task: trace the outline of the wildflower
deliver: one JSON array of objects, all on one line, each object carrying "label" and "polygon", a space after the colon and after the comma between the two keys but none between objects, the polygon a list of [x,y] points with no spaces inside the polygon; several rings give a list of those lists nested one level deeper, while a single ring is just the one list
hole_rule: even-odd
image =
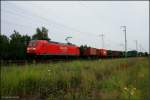
[{"label": "wildflower", "polygon": [[49,73],[51,70],[48,70]]},{"label": "wildflower", "polygon": [[134,91],[131,91],[130,94],[133,95],[134,93]]},{"label": "wildflower", "polygon": [[125,88],[123,89],[127,91],[129,89],[127,87],[123,87]]},{"label": "wildflower", "polygon": [[133,88],[133,90],[136,90],[136,88]]}]

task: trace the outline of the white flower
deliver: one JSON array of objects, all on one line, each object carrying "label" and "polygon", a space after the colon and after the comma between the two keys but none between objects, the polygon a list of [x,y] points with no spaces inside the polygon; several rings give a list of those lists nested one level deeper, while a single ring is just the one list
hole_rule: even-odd
[{"label": "white flower", "polygon": [[124,90],[128,90],[128,88],[126,87],[124,87]]},{"label": "white flower", "polygon": [[51,70],[48,70],[49,73]]},{"label": "white flower", "polygon": [[129,94],[133,95],[134,93],[134,91],[130,91],[132,92]]}]

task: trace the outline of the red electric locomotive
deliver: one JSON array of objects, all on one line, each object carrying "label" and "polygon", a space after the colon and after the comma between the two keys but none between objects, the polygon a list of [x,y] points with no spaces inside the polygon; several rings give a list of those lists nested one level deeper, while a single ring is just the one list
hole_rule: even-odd
[{"label": "red electric locomotive", "polygon": [[72,44],[67,44],[50,41],[44,40],[34,40],[30,41],[30,42],[27,48],[27,52],[30,56],[30,54],[32,55],[41,56],[39,55],[44,56],[42,55],[49,56],[79,56],[80,54],[79,47],[76,46]]}]

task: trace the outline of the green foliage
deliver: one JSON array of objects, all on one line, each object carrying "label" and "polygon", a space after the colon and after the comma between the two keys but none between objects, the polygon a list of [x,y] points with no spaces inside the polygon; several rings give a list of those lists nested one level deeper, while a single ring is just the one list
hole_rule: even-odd
[{"label": "green foliage", "polygon": [[32,37],[33,40],[50,40],[50,38],[48,36],[48,29],[47,29],[44,27],[41,28],[43,29],[37,28],[36,31],[36,35],[35,33]]},{"label": "green foliage", "polygon": [[129,59],[102,60],[84,61],[62,62],[47,64],[33,64],[22,66],[2,67],[1,74],[1,92],[2,96],[18,96],[25,99],[32,98],[40,99],[59,100],[96,100],[109,100],[113,99],[118,100],[129,100],[129,98],[132,100],[145,100],[149,94],[148,93],[148,58],[131,58]]},{"label": "green foliage", "polygon": [[22,38],[22,43],[25,44],[26,47],[28,45],[30,40],[31,40],[31,37],[27,35],[23,35]]},{"label": "green foliage", "polygon": [[[27,35],[22,35],[18,32],[15,29],[14,31],[9,38],[7,36],[3,35],[0,32],[0,59],[3,60],[12,60],[16,59],[14,60],[26,59],[26,49],[28,44],[31,39],[31,37]],[[36,34],[34,35],[33,35],[32,39],[40,39],[49,40],[48,35],[48,30],[44,27],[42,27],[42,29],[37,28],[36,30]]]},{"label": "green foliage", "polygon": [[82,56],[84,52],[85,49],[89,47],[86,45],[81,45],[80,48],[80,55]]},{"label": "green foliage", "polygon": [[147,56],[148,56],[148,52],[144,52],[144,55]]},{"label": "green foliage", "polygon": [[0,48],[1,52],[1,57],[0,59],[4,59],[2,60],[8,59],[6,60],[11,59],[25,59],[26,57],[26,48],[28,44],[31,39],[30,36],[26,35],[22,35],[18,32],[15,30],[14,29],[14,33],[10,36],[10,40],[7,36],[3,35],[0,35],[0,44],[1,50]]},{"label": "green foliage", "polygon": [[[31,37],[27,35],[22,35],[18,32],[15,29],[14,31],[9,38],[7,36],[3,35],[0,32],[0,54],[1,52],[0,56],[1,54],[0,59],[3,60],[8,60],[8,59],[12,60],[16,59],[14,60],[26,59],[26,48],[28,44],[31,39]],[[48,37],[48,30],[44,27],[41,28],[43,29],[37,28],[36,31],[36,35],[35,33],[32,37],[32,39],[38,39],[47,40],[51,40]]]},{"label": "green foliage", "polygon": [[28,35],[23,35],[23,36],[18,32],[14,30],[14,32],[10,37],[10,53],[11,51],[10,57],[13,59],[25,59],[26,57],[26,49],[28,42],[29,44],[30,38]]},{"label": "green foliage", "polygon": [[9,38],[7,36],[3,35],[0,34],[0,59],[7,59],[9,56]]}]

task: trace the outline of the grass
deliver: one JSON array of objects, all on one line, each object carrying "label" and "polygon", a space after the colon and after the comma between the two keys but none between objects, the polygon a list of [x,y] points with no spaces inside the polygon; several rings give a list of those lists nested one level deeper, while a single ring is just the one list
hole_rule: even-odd
[{"label": "grass", "polygon": [[67,62],[63,62],[44,64],[35,64],[19,66],[14,65],[7,67],[5,66],[1,67],[1,94],[3,97],[12,96],[18,96],[22,99],[33,100],[43,99],[50,100],[63,100],[61,99],[70,100],[130,100],[146,100],[148,96],[148,58],[128,58],[130,59],[97,60],[86,60]]}]

